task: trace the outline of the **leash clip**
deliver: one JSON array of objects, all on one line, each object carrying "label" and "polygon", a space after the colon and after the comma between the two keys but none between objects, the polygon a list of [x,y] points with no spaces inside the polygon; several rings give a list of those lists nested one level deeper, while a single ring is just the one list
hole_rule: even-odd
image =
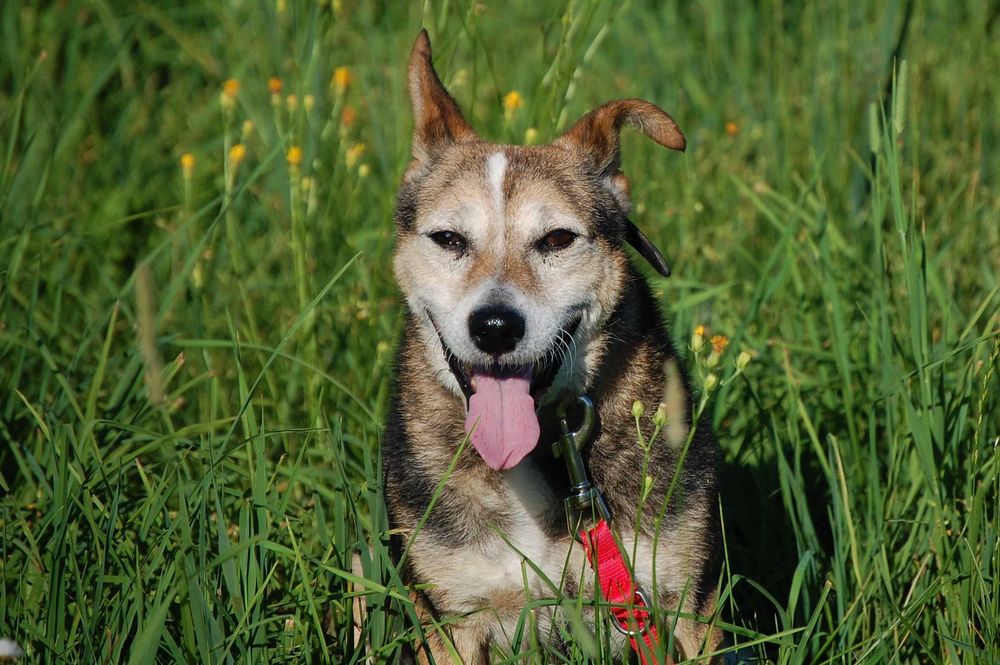
[{"label": "leash clip", "polygon": [[564,459],[570,481],[570,493],[565,500],[565,506],[568,532],[579,542],[583,542],[581,532],[585,523],[596,523],[600,520],[610,521],[611,517],[610,512],[601,493],[590,481],[587,475],[581,452],[591,433],[594,421],[594,404],[587,395],[578,395],[577,402],[583,407],[583,421],[577,431],[570,431],[567,419],[567,403],[563,402],[556,408],[562,434],[553,446],[553,454]]},{"label": "leash clip", "polygon": [[[556,411],[562,433],[553,447],[554,456],[564,458],[571,485],[565,504],[568,531],[573,538],[582,544],[605,598],[615,598],[622,579],[627,578],[632,592],[630,601],[623,610],[617,606],[611,610],[612,625],[620,633],[627,637],[643,665],[657,665],[655,654],[659,641],[648,595],[637,583],[610,528],[611,514],[600,491],[589,480],[581,452],[592,430],[595,416],[593,402],[585,395],[578,395],[577,402],[583,407],[583,420],[578,430],[571,432],[567,420],[568,402],[560,402]],[[612,556],[598,554],[596,547],[612,547]],[[651,654],[648,658],[639,645],[643,641]]]},{"label": "leash clip", "polygon": [[[649,631],[652,624],[650,610],[651,605],[645,592],[640,586],[635,586],[633,593],[633,599],[632,618],[636,620],[637,628],[635,629],[628,628],[624,625],[615,616],[611,622],[612,626],[621,634],[627,637],[632,638],[642,637]],[[636,611],[644,612],[646,616],[642,626],[638,628],[638,622],[635,616]],[[638,598],[639,602],[635,603],[635,598]]]}]

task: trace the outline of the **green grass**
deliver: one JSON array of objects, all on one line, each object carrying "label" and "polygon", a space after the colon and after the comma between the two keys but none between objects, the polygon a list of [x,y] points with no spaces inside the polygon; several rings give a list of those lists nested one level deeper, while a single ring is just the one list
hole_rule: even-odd
[{"label": "green grass", "polygon": [[[179,3],[0,3],[0,636],[18,641],[28,662],[355,662],[390,659],[420,632],[404,587],[390,564],[376,458],[401,310],[390,262],[394,189],[408,160],[410,123],[403,66],[420,25],[430,28],[439,71],[484,137],[520,143],[529,127],[548,141],[582,113],[612,96],[644,96],[672,112],[690,140],[686,155],[668,154],[634,133],[624,138],[625,170],[632,175],[637,221],[662,248],[676,276],[654,282],[681,345],[698,323],[731,339],[721,375],[729,378],[739,349],[756,355],[744,373],[720,384],[709,404],[724,452],[722,501],[727,543],[721,618],[740,641],[775,663],[1000,662],[1000,376],[1000,105],[992,73],[1000,68],[997,3],[914,2],[901,52],[894,52],[909,6],[904,0],[870,3],[554,2],[516,9],[474,2],[377,3],[304,0]],[[328,84],[336,66],[350,67],[352,83],[341,95]],[[519,90],[525,105],[505,121],[501,97]],[[583,638],[573,659],[599,658],[601,641]],[[241,84],[231,112],[219,107],[227,78]],[[188,180],[179,163],[183,152],[197,160]],[[267,86],[271,76],[284,82],[276,105]],[[303,150],[300,167],[285,162],[292,145]],[[237,142],[247,149],[241,164],[226,156]],[[368,602],[355,636],[355,603]],[[553,659],[536,645],[532,658]]]}]

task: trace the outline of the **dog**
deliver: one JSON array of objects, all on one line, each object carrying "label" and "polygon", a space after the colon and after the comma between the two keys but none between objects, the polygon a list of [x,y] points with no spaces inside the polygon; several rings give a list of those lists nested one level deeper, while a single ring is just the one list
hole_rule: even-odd
[{"label": "dog", "polygon": [[[435,73],[428,34],[422,30],[412,49],[407,74],[414,115],[413,156],[397,194],[394,272],[407,305],[382,453],[384,489],[396,553],[414,590],[414,603],[426,626],[424,643],[415,654],[419,661],[487,663],[495,650],[525,649],[530,640],[517,635],[529,601],[540,598],[594,598],[594,579],[583,549],[568,530],[563,501],[570,487],[566,468],[549,447],[559,436],[559,405],[585,394],[593,401],[595,420],[590,440],[582,450],[584,464],[614,518],[637,579],[673,633],[679,656],[689,658],[713,651],[720,643],[720,631],[689,616],[713,617],[715,611],[718,539],[716,468],[718,449],[708,421],[694,422],[690,385],[646,279],[631,263],[624,246],[629,244],[662,275],[670,272],[660,253],[629,219],[629,185],[620,168],[619,129],[628,124],[671,150],[684,151],[685,138],[672,118],[657,106],[639,99],[612,100],[587,114],[549,146],[496,145],[478,137]],[[550,605],[531,612],[547,649],[566,650],[566,609]],[[667,422],[650,446],[637,442],[636,419],[647,442],[654,432],[653,409],[633,414],[634,401],[658,406]],[[610,631],[610,639],[627,658],[626,638]],[[593,603],[583,619],[594,626]]]}]

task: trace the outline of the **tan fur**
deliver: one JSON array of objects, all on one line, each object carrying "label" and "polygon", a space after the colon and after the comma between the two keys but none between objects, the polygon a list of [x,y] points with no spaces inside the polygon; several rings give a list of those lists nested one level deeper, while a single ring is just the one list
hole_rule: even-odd
[{"label": "tan fur", "polygon": [[[423,591],[415,597],[418,610],[428,626],[448,615],[448,629],[429,629],[428,649],[436,662],[451,662],[449,642],[466,663],[488,662],[490,644],[507,650],[527,600],[552,596],[567,585],[586,597],[594,595],[593,577],[581,547],[565,531],[562,500],[530,458],[502,474],[488,468],[469,444],[458,454],[464,434],[465,399],[441,345],[466,362],[488,362],[468,339],[467,321],[474,308],[498,296],[524,314],[527,332],[512,355],[512,364],[531,362],[549,352],[558,332],[578,318],[571,345],[549,392],[536,398],[540,421],[551,416],[551,406],[561,395],[587,393],[595,400],[600,428],[586,450],[591,476],[608,501],[640,584],[658,597],[660,607],[713,615],[714,592],[699,605],[691,588],[702,578],[713,553],[709,535],[715,505],[711,482],[681,481],[665,520],[661,503],[676,471],[673,466],[689,438],[690,398],[682,372],[658,323],[650,323],[648,296],[622,248],[625,228],[619,225],[630,207],[628,181],[620,170],[618,131],[624,123],[636,127],[663,146],[682,151],[686,142],[672,118],[653,104],[637,99],[611,101],[588,114],[552,145],[527,147],[490,144],[477,137],[434,72],[428,38],[422,32],[412,51],[408,73],[415,118],[412,162],[404,177],[394,271],[410,310],[399,360],[396,406],[405,439],[405,475],[395,484],[387,478],[386,494],[392,518],[407,540],[423,516],[400,485],[411,477],[434,485],[447,478],[434,516],[441,521],[413,539],[406,566]],[[630,406],[638,398],[653,408],[662,401],[668,413],[667,443],[643,452],[635,438]],[[692,657],[717,647],[722,634],[699,623],[684,619],[672,627],[682,655]],[[537,243],[556,228],[573,232],[576,240],[556,254],[540,253]],[[431,237],[443,231],[461,234],[468,246],[460,253],[443,249]],[[542,634],[560,617],[559,609],[535,612]],[[642,504],[643,458],[655,485],[649,502]],[[644,437],[652,435],[651,407],[642,424]],[[632,344],[623,340],[644,327],[651,329]]]}]

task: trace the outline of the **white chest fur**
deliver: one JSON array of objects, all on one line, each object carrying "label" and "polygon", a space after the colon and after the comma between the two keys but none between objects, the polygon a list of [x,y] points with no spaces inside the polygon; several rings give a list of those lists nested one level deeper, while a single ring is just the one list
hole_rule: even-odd
[{"label": "white chest fur", "polygon": [[[581,544],[566,535],[553,539],[543,531],[544,514],[562,503],[562,497],[554,496],[538,470],[527,461],[505,473],[501,491],[483,500],[487,505],[499,501],[504,508],[506,529],[495,527],[493,535],[474,544],[454,547],[436,543],[431,539],[414,548],[412,561],[420,578],[432,584],[435,603],[447,614],[475,613],[468,619],[501,642],[509,639],[524,607],[533,599],[558,597],[563,594],[565,578],[575,579],[572,587],[587,597],[592,596],[594,579]],[[654,579],[654,546],[648,537],[639,537],[638,544],[627,526],[621,534],[625,555],[633,561],[638,584],[655,595],[666,593],[676,596],[684,590],[681,572],[690,567],[668,547],[669,535],[664,534],[665,542],[655,549],[656,570]],[[550,615],[545,613],[536,617],[543,632],[547,632]]]},{"label": "white chest fur", "polygon": [[539,472],[530,462],[526,461],[506,473],[499,494],[485,502],[503,505],[505,529],[491,524],[494,534],[478,543],[455,548],[428,541],[413,549],[413,563],[422,578],[435,585],[434,596],[442,600],[443,609],[452,612],[469,612],[489,609],[504,611],[523,606],[528,599],[558,595],[564,569],[578,575],[585,562],[580,546],[567,536],[553,540],[542,530],[543,514],[563,500],[553,495]]}]

